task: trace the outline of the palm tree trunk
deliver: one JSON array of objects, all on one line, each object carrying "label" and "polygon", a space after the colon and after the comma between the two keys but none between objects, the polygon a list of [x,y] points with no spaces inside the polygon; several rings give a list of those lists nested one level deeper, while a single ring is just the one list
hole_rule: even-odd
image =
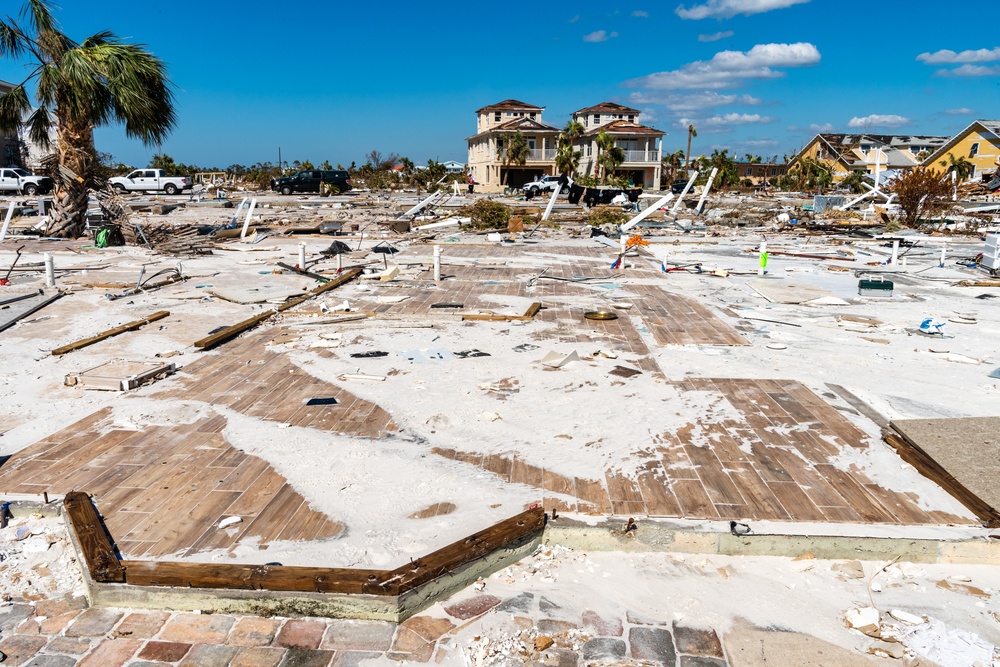
[{"label": "palm tree trunk", "polygon": [[[53,199],[53,205],[45,235],[66,238],[77,238],[85,234],[89,193],[88,189],[91,167],[93,138],[92,127],[74,128],[61,123],[58,128],[58,173],[52,174],[55,184]],[[59,167],[66,167],[72,174],[63,172]]]},{"label": "palm tree trunk", "polygon": [[691,150],[692,134],[690,129],[688,133],[687,150],[685,160],[685,171],[689,173],[690,155]]}]

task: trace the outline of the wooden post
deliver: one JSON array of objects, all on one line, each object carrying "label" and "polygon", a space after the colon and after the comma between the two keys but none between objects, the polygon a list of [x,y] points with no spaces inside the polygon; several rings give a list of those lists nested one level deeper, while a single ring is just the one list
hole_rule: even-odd
[{"label": "wooden post", "polygon": [[170,315],[169,311],[158,311],[143,319],[134,321],[114,328],[93,336],[52,350],[52,355],[58,356],[83,348],[101,341],[121,334],[125,332],[137,329],[144,325],[164,318]]},{"label": "wooden post", "polygon": [[72,491],[65,495],[63,507],[67,514],[68,521],[79,543],[82,557],[93,581],[105,583],[125,581],[125,571],[115,551],[111,540],[90,497],[84,493]]}]

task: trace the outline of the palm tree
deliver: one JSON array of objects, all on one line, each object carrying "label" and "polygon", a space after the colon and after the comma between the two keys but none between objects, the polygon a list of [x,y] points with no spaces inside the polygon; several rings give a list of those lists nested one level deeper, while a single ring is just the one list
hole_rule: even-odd
[{"label": "palm tree", "polygon": [[597,153],[596,163],[601,167],[601,183],[605,184],[609,172],[614,172],[625,160],[625,154],[624,149],[616,145],[614,138],[602,130],[596,137]]},{"label": "palm tree", "polygon": [[967,180],[972,172],[973,164],[966,159],[965,156],[959,156],[957,159],[954,154],[949,154],[947,160],[941,160],[940,165],[947,167],[946,172],[955,172],[959,182]]},{"label": "palm tree", "polygon": [[687,151],[686,154],[685,171],[689,173],[691,146],[692,138],[697,137],[697,130],[693,124],[689,124],[688,131]]},{"label": "palm tree", "polygon": [[582,152],[576,149],[576,143],[585,131],[583,125],[577,121],[570,120],[562,132],[557,136],[556,169],[557,173],[571,176],[575,174],[582,157]]},{"label": "palm tree", "polygon": [[508,179],[511,165],[515,164],[522,167],[526,164],[530,149],[523,134],[518,130],[508,138],[503,147],[503,161],[505,169],[503,183],[506,187]]},{"label": "palm tree", "polygon": [[681,165],[684,161],[686,155],[682,149],[679,149],[674,152],[663,157],[661,161],[663,170],[661,180],[667,183],[672,183],[676,178]]},{"label": "palm tree", "polygon": [[[93,135],[94,127],[112,124],[123,124],[128,137],[141,139],[148,147],[161,144],[175,124],[173,96],[164,63],[140,45],[123,43],[110,31],[102,31],[77,43],[67,36],[53,17],[51,0],[27,0],[18,18],[6,17],[0,21],[0,57],[27,61],[31,74],[9,92],[0,96],[0,133],[14,133],[26,124],[31,140],[45,148],[51,146],[50,131],[54,124],[57,137],[57,167],[52,172],[55,182],[54,201],[46,235],[76,237],[84,233],[89,188],[94,186],[94,169],[97,162]],[[32,82],[36,88],[34,109],[27,93],[27,85]]]}]

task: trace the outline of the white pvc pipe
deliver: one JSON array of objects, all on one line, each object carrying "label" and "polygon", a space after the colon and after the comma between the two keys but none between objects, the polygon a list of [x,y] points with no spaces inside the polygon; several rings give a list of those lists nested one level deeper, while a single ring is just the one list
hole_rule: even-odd
[{"label": "white pvc pipe", "polygon": [[434,273],[434,282],[441,282],[441,254],[442,250],[440,246],[434,246],[434,263],[433,267]]},{"label": "white pvc pipe", "polygon": [[939,267],[942,268],[944,267],[946,259],[946,247],[942,246],[941,250],[941,254],[940,258]]},{"label": "white pvc pipe", "polygon": [[899,240],[893,241],[891,261],[890,260],[890,265],[895,267],[898,262],[898,258]]},{"label": "white pvc pipe", "polygon": [[299,244],[298,248],[298,252],[299,260],[298,265],[300,270],[305,271],[306,269],[306,246],[304,242]]},{"label": "white pvc pipe", "polygon": [[343,256],[341,252],[336,255],[337,259],[337,273],[339,274],[342,270],[342,258]]},{"label": "white pvc pipe", "polygon": [[416,214],[432,201],[439,197],[442,191],[439,191],[432,194],[415,206],[403,214],[404,218]]},{"label": "white pvc pipe", "polygon": [[620,231],[624,232],[629,230],[647,217],[667,204],[674,197],[673,193],[669,193],[661,198],[638,214],[629,221],[620,227]]},{"label": "white pvc pipe", "polygon": [[55,287],[54,260],[51,254],[45,252],[44,257],[44,261],[46,280],[46,285],[49,287]]}]

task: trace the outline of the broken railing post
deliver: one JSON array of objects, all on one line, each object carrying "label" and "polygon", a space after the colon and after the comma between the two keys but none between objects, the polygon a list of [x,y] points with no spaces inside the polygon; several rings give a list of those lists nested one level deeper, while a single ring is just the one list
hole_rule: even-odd
[{"label": "broken railing post", "polygon": [[299,244],[298,252],[299,256],[299,260],[298,265],[301,270],[306,270],[306,260],[305,243],[303,242]]},{"label": "broken railing post", "polygon": [[249,225],[251,221],[252,216],[257,203],[256,198],[252,198],[250,202],[248,210],[243,227],[241,232],[240,239],[243,240],[247,233]]},{"label": "broken railing post", "polygon": [[552,195],[548,204],[541,218],[541,221],[547,221],[550,216],[562,187],[562,184],[557,183],[553,191]]},{"label": "broken railing post", "polygon": [[10,222],[12,218],[15,207],[15,202],[11,201],[8,208],[3,224],[2,229],[0,229],[0,243],[2,243],[5,238]]},{"label": "broken railing post", "polygon": [[626,232],[657,210],[658,210],[667,204],[674,197],[673,193],[669,193],[655,202],[631,219],[631,220],[620,227],[620,232]]},{"label": "broken railing post", "polygon": [[899,241],[894,239],[892,247],[892,252],[890,264],[891,266],[896,267],[898,263],[898,259]]},{"label": "broken railing post", "polygon": [[441,246],[434,246],[434,258],[433,262],[434,280],[436,282],[441,282]]},{"label": "broken railing post", "polygon": [[671,214],[676,213],[682,203],[684,198],[688,193],[692,187],[700,172],[699,171],[695,171],[690,178],[688,182],[671,210]]},{"label": "broken railing post", "polygon": [[718,172],[718,168],[714,167],[712,171],[696,208],[696,214],[701,215],[705,201],[710,191],[715,178]]},{"label": "broken railing post", "polygon": [[44,257],[44,261],[46,280],[46,285],[49,287],[55,287],[54,260],[51,254],[45,252]]}]

